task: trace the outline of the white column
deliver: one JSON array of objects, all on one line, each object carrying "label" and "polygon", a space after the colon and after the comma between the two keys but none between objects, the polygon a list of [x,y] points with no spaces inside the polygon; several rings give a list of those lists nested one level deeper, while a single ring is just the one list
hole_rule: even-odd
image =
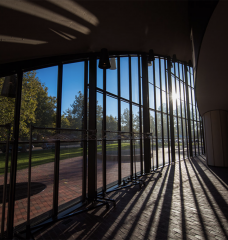
[{"label": "white column", "polygon": [[207,112],[203,115],[204,127],[205,144],[206,150],[207,164],[211,166],[228,167],[228,111],[220,110],[214,110],[212,111]]}]

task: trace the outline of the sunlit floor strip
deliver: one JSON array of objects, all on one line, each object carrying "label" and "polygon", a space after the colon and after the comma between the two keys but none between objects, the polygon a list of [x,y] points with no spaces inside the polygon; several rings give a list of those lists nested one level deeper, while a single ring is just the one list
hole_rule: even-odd
[{"label": "sunlit floor strip", "polygon": [[111,207],[107,212],[105,207],[86,213],[76,216],[70,222],[65,225],[60,222],[45,230],[45,229],[35,234],[35,239],[55,239],[57,235],[59,239],[153,239],[227,239],[228,233],[228,205],[226,201],[228,196],[222,183],[209,171],[205,170],[205,166],[199,159],[195,158],[194,159],[181,161],[171,166],[165,167],[161,178],[156,181],[152,181],[148,178],[144,186],[141,190],[136,186],[116,192],[109,193],[109,197],[114,198],[117,204],[115,209]]}]

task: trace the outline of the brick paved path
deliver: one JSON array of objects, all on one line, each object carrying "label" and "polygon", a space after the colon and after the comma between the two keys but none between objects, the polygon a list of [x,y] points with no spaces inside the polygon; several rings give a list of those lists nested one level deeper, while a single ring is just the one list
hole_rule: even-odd
[{"label": "brick paved path", "polygon": [[[38,217],[44,218],[48,216],[51,216],[53,204],[53,194],[54,172],[54,162],[43,164],[38,166],[32,167],[31,179],[32,185],[32,192],[36,191],[31,197],[30,220]],[[59,210],[67,206],[74,204],[75,200],[82,195],[82,157],[75,157],[60,161],[59,180]],[[17,226],[27,221],[27,189],[28,169],[17,170],[17,179],[15,208],[14,221],[14,226]],[[118,159],[107,161],[107,185],[118,180]],[[102,161],[98,159],[98,167],[97,186],[98,188],[102,187]],[[125,177],[130,175],[130,159],[122,164],[122,176]],[[138,160],[135,165],[138,172],[140,168],[140,164]],[[4,175],[0,175],[0,182],[3,184]],[[2,216],[2,204],[0,204],[0,216]],[[7,215],[5,218],[5,230],[6,228],[6,221]],[[6,203],[6,214],[8,209]],[[37,193],[37,188],[41,189]],[[24,183],[23,188],[20,184]],[[33,184],[39,184],[42,186],[35,185]],[[8,175],[8,181],[9,179],[9,173]]]},{"label": "brick paved path", "polygon": [[145,185],[141,190],[136,186],[116,192],[110,193],[109,196],[115,199],[117,204],[115,208],[111,207],[108,211],[105,207],[84,213],[58,223],[35,234],[35,239],[118,239],[191,239],[195,240],[200,239],[228,239],[228,169],[220,168],[208,168],[205,164],[204,157],[196,157],[192,159],[178,162],[174,165],[167,166],[162,169],[162,178],[157,178],[147,177],[145,181]]}]

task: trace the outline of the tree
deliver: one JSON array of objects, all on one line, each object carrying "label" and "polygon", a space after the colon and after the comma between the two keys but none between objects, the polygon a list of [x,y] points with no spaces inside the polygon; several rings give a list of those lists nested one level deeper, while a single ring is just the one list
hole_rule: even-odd
[{"label": "tree", "polygon": [[73,103],[69,106],[71,106],[71,108],[68,108],[65,112],[64,110],[64,115],[68,120],[70,128],[81,129],[83,128],[83,124],[84,110],[84,95],[83,95],[80,90],[76,96],[75,94],[75,99]]},{"label": "tree", "polygon": [[[20,119],[20,136],[21,140],[28,138],[29,134],[29,129],[31,123],[37,127],[55,127],[56,118],[56,97],[48,96],[48,88],[43,84],[41,84],[40,80],[36,76],[36,71],[32,71],[24,73],[23,77],[22,88],[21,110]],[[38,139],[42,134],[37,133]]]},{"label": "tree", "polygon": [[130,130],[130,113],[128,108],[126,108],[121,116],[121,131],[125,132],[129,132]]},{"label": "tree", "polygon": [[[41,84],[40,80],[36,76],[36,71],[30,71],[23,74],[22,87],[21,101],[20,112],[20,128],[19,132],[20,140],[28,140],[30,124],[41,127],[51,127],[55,126],[55,118],[56,98],[54,97],[48,96],[48,88],[43,84]],[[13,126],[14,117],[15,99],[1,96],[0,99],[0,124],[4,124],[9,123]],[[1,77],[0,82],[0,90],[1,90],[5,79]]]},{"label": "tree", "polygon": [[[11,133],[13,129],[13,124],[15,105],[15,99],[13,98],[4,97],[0,95],[0,121],[0,125],[4,125],[10,123],[11,125]],[[4,128],[0,128],[0,140],[2,141],[6,141],[7,133],[6,129]],[[0,93],[1,95],[1,93],[5,78],[0,78]]]}]

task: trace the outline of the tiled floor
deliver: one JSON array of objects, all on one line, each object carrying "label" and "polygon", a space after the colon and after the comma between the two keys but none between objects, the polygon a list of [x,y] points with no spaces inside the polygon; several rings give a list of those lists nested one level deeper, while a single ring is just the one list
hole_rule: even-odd
[{"label": "tiled floor", "polygon": [[137,185],[127,189],[115,192],[109,194],[109,197],[116,199],[116,208],[112,207],[108,210],[104,207],[87,212],[57,223],[48,228],[41,230],[34,235],[35,239],[130,239],[228,239],[228,169],[222,168],[210,168],[205,165],[205,158],[204,156],[178,162],[162,169],[162,177],[152,176],[145,177],[145,184],[141,190]]}]

